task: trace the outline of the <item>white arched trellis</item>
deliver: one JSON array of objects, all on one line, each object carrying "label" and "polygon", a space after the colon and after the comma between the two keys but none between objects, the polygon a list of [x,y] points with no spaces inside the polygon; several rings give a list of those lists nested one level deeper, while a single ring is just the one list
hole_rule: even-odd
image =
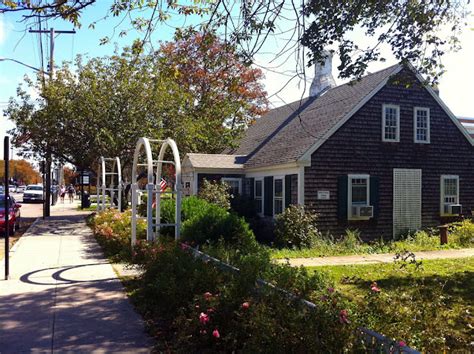
[{"label": "white arched trellis", "polygon": [[[121,163],[119,158],[107,158],[101,157],[99,161],[99,168],[97,176],[97,210],[100,211],[106,209],[106,192],[110,191],[110,203],[109,207],[113,208],[116,207],[120,210],[122,210],[122,194],[123,184],[121,170]],[[114,204],[115,197],[115,193],[117,193],[117,205]],[[109,172],[106,168],[112,164],[111,170]]]},{"label": "white arched trellis", "polygon": [[[140,202],[139,197],[139,188],[137,178],[138,167],[146,167],[147,183],[146,187],[147,199],[146,211],[147,229],[147,241],[153,241],[159,233],[161,227],[168,226],[173,226],[175,229],[175,239],[179,238],[181,219],[181,195],[182,191],[181,180],[181,165],[179,153],[177,146],[174,140],[169,138],[165,140],[154,140],[143,137],[139,139],[136,145],[134,156],[132,172],[131,198],[132,200],[132,246],[136,243],[136,231],[137,221],[140,217],[137,214],[137,206]],[[161,195],[165,193],[170,193],[174,195],[176,200],[175,213],[175,223],[171,224],[167,224],[161,223]],[[170,192],[162,191],[160,184],[162,177],[163,164],[170,164],[174,166],[175,170],[175,179],[174,190]],[[159,155],[157,160],[153,160],[153,156],[151,144],[161,144]],[[168,148],[171,148],[174,161],[170,161],[164,160]],[[145,154],[146,162],[139,162],[140,155],[143,149]],[[153,210],[155,207],[155,220],[153,220]],[[155,206],[153,209],[153,201],[155,198]],[[156,167],[156,176],[154,176],[154,170]]]}]

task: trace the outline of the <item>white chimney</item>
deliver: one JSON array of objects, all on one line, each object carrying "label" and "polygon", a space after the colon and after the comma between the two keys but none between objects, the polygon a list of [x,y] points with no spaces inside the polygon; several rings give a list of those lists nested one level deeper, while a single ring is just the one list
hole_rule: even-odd
[{"label": "white chimney", "polygon": [[336,86],[335,80],[332,75],[332,52],[324,50],[322,55],[325,57],[323,65],[319,62],[315,62],[315,75],[310,88],[310,97],[316,97],[320,95],[327,90]]}]

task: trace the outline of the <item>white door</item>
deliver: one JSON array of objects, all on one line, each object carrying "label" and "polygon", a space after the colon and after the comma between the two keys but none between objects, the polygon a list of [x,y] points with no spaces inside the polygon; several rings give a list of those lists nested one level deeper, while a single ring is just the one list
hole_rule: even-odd
[{"label": "white door", "polygon": [[397,238],[401,235],[420,229],[422,224],[421,215],[421,208],[422,204],[421,200],[422,182],[422,169],[393,169],[393,237]]}]

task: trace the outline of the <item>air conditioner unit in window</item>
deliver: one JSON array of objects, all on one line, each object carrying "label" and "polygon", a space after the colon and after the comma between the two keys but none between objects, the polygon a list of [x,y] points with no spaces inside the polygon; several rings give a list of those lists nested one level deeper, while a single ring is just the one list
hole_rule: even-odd
[{"label": "air conditioner unit in window", "polygon": [[447,207],[447,214],[454,215],[458,215],[462,214],[462,205],[460,204],[448,204]]},{"label": "air conditioner unit in window", "polygon": [[371,218],[373,218],[373,206],[353,206],[352,209],[352,218],[356,219],[367,220]]}]

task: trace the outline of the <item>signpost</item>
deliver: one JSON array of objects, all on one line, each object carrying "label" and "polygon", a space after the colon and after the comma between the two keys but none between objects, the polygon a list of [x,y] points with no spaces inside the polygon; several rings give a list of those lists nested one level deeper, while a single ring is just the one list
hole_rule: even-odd
[{"label": "signpost", "polygon": [[5,195],[5,200],[4,198],[5,204],[5,257],[4,255],[5,263],[5,280],[8,280],[9,276],[9,215],[10,217],[9,204],[10,200],[9,199],[9,137],[4,137],[4,151],[5,173],[4,177]]}]

